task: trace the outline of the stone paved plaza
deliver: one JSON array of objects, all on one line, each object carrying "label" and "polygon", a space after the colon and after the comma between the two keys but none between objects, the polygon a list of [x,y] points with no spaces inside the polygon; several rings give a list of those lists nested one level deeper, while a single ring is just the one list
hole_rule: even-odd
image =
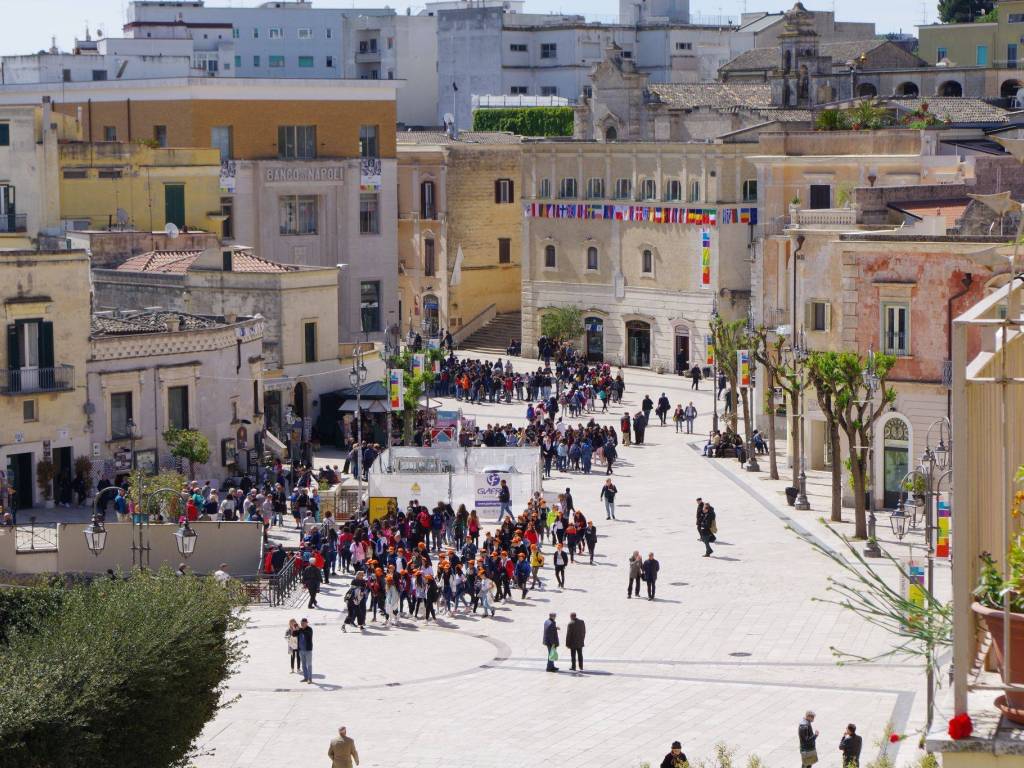
[{"label": "stone paved plaza", "polygon": [[[566,590],[548,588],[499,606],[496,619],[445,615],[434,627],[406,622],[399,628],[341,633],[345,584],[333,583],[322,592],[320,610],[307,610],[301,595],[287,608],[253,610],[247,637],[249,658],[228,688],[239,699],[209,724],[200,741],[202,768],[284,765],[327,766],[327,744],[339,725],[347,725],[366,766],[638,766],[646,760],[657,767],[673,739],[680,739],[691,763],[712,758],[716,741],[737,748],[737,765],[755,752],[769,768],[798,766],[796,726],[806,708],[816,710],[821,767],[840,766],[839,740],[847,722],[855,722],[864,738],[863,764],[876,757],[887,722],[899,733],[917,732],[924,722],[924,671],[905,662],[837,667],[830,646],[869,655],[890,646],[892,638],[844,610],[812,600],[825,595],[826,578],[839,570],[807,544],[805,535],[836,543],[819,522],[826,500],[814,497],[817,512],[795,513],[785,506],[777,485],[739,470],[735,460],[705,460],[690,444],[702,439],[651,424],[645,446],[622,448],[616,470],[619,521],[606,522],[598,496],[605,474],[597,464],[591,476],[555,474],[545,490],[572,488],[577,507],[595,518],[600,537],[595,565],[576,563],[567,569]],[[565,657],[560,675],[545,674],[542,622],[554,610],[563,629],[572,610],[586,621],[585,675],[571,674]],[[288,619],[306,616],[314,623],[314,686],[289,673],[284,631]],[[624,407],[634,412],[645,393],[656,399],[663,390],[673,403],[691,400],[689,380],[629,369]],[[653,551],[661,564],[657,601],[626,599],[627,557],[634,550]],[[695,496],[711,500],[718,514],[719,538],[714,557],[705,559],[694,528]],[[525,404],[467,406],[482,427],[490,421],[524,420]],[[691,394],[699,413],[698,434],[710,428],[711,394],[706,381],[704,391]],[[915,735],[888,750],[903,765],[920,756]],[[616,423],[622,409],[598,419]]]}]

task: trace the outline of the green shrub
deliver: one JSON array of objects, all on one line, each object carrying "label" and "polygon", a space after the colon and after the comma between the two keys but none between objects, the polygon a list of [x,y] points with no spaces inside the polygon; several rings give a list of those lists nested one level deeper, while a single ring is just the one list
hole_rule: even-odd
[{"label": "green shrub", "polygon": [[241,622],[234,610],[241,604],[234,585],[223,586],[208,578],[178,577],[167,569],[158,573],[143,573],[126,580],[99,580],[90,585],[42,587],[6,592],[0,604],[0,761],[0,766],[39,768],[58,766],[100,768],[170,768],[185,765],[202,728],[223,704],[223,683],[242,658],[243,644],[237,635]]},{"label": "green shrub", "polygon": [[473,115],[473,131],[506,131],[523,136],[573,136],[574,113],[572,107],[524,107],[504,109],[477,109]]}]

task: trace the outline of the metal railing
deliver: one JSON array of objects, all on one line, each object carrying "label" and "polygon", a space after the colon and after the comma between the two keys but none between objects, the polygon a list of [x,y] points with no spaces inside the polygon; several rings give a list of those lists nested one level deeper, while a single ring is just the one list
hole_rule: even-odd
[{"label": "metal railing", "polygon": [[245,582],[245,590],[250,603],[263,604],[273,607],[281,606],[296,588],[300,580],[302,567],[301,560],[294,556],[287,559],[279,572],[270,574],[261,571],[254,580]]},{"label": "metal railing", "polygon": [[0,214],[0,233],[18,233],[27,231],[27,214],[10,213],[6,214]]},{"label": "metal railing", "polygon": [[37,392],[68,391],[74,389],[74,367],[69,365],[61,365],[56,367],[0,369],[0,394],[17,394]]},{"label": "metal railing", "polygon": [[16,552],[57,551],[57,523],[41,524],[36,524],[35,517],[30,517],[30,525],[19,525],[15,527]]}]

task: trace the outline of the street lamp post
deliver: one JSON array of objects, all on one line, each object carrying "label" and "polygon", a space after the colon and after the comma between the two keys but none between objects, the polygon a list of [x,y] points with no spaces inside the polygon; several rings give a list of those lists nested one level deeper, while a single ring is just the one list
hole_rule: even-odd
[{"label": "street lamp post", "polygon": [[[718,366],[719,350],[715,348],[713,358],[713,378],[712,383],[713,405],[713,432],[717,432],[719,428],[718,399]],[[717,297],[713,297],[713,302],[711,316],[711,323],[713,329],[719,316],[717,301]],[[710,337],[713,343],[713,335]]]},{"label": "street lamp post", "polygon": [[[874,448],[874,427],[875,419],[870,420],[865,472],[868,479],[867,499],[868,509],[868,541],[863,553],[867,557],[877,558],[882,556],[876,533],[876,518],[874,506],[874,470],[873,466]],[[863,378],[864,384],[868,391],[868,409],[869,415],[873,404],[874,396],[880,385],[880,381],[876,371],[874,350],[869,348]]]},{"label": "street lamp post", "polygon": [[[748,388],[748,397],[749,401],[747,415],[747,428],[749,429],[749,421],[750,417],[755,410],[756,400],[756,363],[752,358],[749,363],[750,375],[750,385]],[[750,472],[756,472],[760,471],[760,467],[756,457],[756,451],[751,441],[746,447],[748,454],[748,460],[746,466],[746,470]],[[749,336],[753,334],[754,327],[752,307],[748,306],[746,328],[748,335],[748,350],[749,348]]]},{"label": "street lamp post", "polygon": [[794,362],[799,372],[797,425],[798,429],[799,456],[794,458],[799,461],[800,470],[798,477],[798,492],[794,504],[794,508],[801,511],[806,511],[811,508],[806,493],[806,458],[805,435],[805,409],[806,403],[805,388],[805,364],[809,355],[803,330],[802,328],[798,338],[793,325],[793,344],[792,351]]},{"label": "street lamp post", "polygon": [[362,361],[361,347],[357,344],[349,377],[352,387],[356,389],[356,400],[357,440],[356,444],[357,456],[357,515],[361,511],[362,503],[362,476],[364,471],[362,445],[361,389],[367,378],[367,370]]},{"label": "street lamp post", "polygon": [[[927,569],[926,574],[926,588],[929,596],[934,596],[934,567],[936,535],[936,500],[944,481],[948,484],[952,477],[952,437],[951,424],[948,418],[942,417],[930,425],[926,434],[926,446],[918,467],[907,473],[901,482],[901,496],[897,511],[889,518],[894,533],[901,542],[908,531],[909,517],[906,513],[904,499],[911,478],[919,478],[924,482],[925,496],[925,536]],[[934,713],[934,647],[929,641],[926,674],[927,697],[926,734],[931,729]],[[932,432],[937,426],[939,434],[938,445],[933,449],[931,445]]]}]

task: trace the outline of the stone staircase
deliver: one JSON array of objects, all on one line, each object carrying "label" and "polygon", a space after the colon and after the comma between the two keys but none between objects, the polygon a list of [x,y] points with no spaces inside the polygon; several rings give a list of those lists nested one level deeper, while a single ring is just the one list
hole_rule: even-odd
[{"label": "stone staircase", "polygon": [[509,343],[513,338],[521,341],[521,312],[498,314],[492,321],[469,336],[458,345],[462,349],[470,349],[504,355]]}]

